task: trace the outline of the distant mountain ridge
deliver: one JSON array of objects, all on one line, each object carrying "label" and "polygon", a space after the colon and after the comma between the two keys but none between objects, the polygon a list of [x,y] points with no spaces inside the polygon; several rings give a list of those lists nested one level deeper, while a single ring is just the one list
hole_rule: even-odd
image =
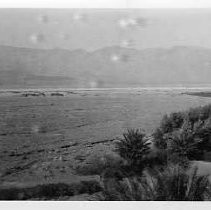
[{"label": "distant mountain ridge", "polygon": [[84,50],[75,50],[71,51],[63,49],[52,49],[46,50],[40,49],[22,48],[6,46],[0,46],[0,88],[9,87],[74,87],[78,88],[99,87],[126,87],[159,85],[160,86],[168,84],[177,85],[184,85],[207,84],[211,83],[211,49],[199,47],[176,46],[168,49],[162,48],[156,48],[139,50],[128,48],[123,48],[116,46],[106,47],[92,52],[88,52]]}]

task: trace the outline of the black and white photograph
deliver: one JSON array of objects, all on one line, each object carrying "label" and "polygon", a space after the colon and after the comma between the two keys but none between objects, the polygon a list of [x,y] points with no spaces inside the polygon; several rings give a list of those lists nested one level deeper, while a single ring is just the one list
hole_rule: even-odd
[{"label": "black and white photograph", "polygon": [[0,8],[0,201],[152,201],[211,201],[211,8],[52,8],[47,8]]}]

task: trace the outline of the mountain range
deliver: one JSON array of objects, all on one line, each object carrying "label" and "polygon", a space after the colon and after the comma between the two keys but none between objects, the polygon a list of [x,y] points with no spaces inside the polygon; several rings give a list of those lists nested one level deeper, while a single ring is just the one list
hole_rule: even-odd
[{"label": "mountain range", "polygon": [[130,48],[122,48],[118,46],[107,47],[90,52],[80,49],[71,51],[63,49],[39,49],[23,48],[7,46],[0,46],[0,88],[16,88],[39,87],[69,87],[73,88],[114,87],[161,86],[172,85],[198,85],[211,83],[211,49],[207,48],[187,46],[177,46],[169,48],[156,48],[139,50]]}]

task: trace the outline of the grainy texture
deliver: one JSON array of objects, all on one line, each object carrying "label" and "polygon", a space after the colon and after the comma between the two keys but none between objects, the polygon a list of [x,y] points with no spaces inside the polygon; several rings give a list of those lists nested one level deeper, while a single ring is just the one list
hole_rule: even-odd
[{"label": "grainy texture", "polygon": [[100,155],[111,153],[115,139],[120,138],[123,132],[128,128],[144,128],[149,134],[156,127],[164,114],[210,103],[211,99],[191,96],[181,94],[180,91],[163,91],[129,90],[103,91],[77,91],[73,93],[63,92],[64,96],[52,96],[47,92],[45,97],[41,96],[33,96],[25,97],[20,93],[2,93],[0,99],[0,161],[1,185],[9,187],[24,186],[32,186],[44,183],[55,183],[60,182],[69,183],[94,178],[89,176],[81,176],[74,170],[91,156]]}]

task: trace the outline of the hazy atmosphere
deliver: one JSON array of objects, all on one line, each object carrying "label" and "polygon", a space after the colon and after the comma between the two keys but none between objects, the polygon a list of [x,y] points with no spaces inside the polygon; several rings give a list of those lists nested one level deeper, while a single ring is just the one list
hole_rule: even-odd
[{"label": "hazy atmosphere", "polygon": [[211,33],[210,21],[211,14],[209,9],[140,9],[134,10],[100,9],[0,9],[0,63],[0,88],[22,88],[53,87],[82,88],[97,88],[161,86],[209,86],[211,75],[211,43],[210,39]]},{"label": "hazy atmosphere", "polygon": [[90,51],[114,45],[124,45],[128,41],[128,46],[138,49],[161,47],[162,48],[171,47],[177,45],[182,45],[206,47],[211,47],[211,26],[210,20],[211,16],[210,9],[133,9],[129,10],[107,9],[46,9],[1,9],[0,14],[0,44],[20,47],[41,48],[57,48],[73,50],[74,49],[84,49]]},{"label": "hazy atmosphere", "polygon": [[211,9],[81,9],[0,9],[0,200],[31,200],[124,201],[211,201],[211,28]]}]

